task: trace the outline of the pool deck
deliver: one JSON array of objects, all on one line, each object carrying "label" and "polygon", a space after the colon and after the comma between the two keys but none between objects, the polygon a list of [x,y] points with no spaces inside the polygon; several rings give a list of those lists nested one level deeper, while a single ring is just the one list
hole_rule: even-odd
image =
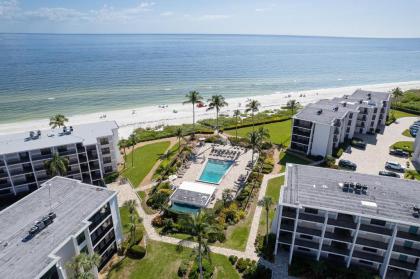
[{"label": "pool deck", "polygon": [[[182,178],[180,176],[172,182],[175,186],[179,186],[184,181],[192,181],[208,185],[216,186],[215,199],[206,207],[212,208],[217,200],[222,198],[223,189],[232,189],[234,196],[236,192],[235,187],[235,183],[241,175],[247,175],[250,170],[247,170],[247,165],[250,160],[251,162],[252,154],[252,150],[242,150],[239,156],[224,176],[219,184],[214,184],[202,182],[198,180],[209,158],[221,160],[229,160],[231,159],[222,158],[215,156],[210,156],[213,144],[206,143],[201,147],[197,153],[196,159],[192,161],[190,167],[186,171]],[[228,149],[239,151],[231,146],[215,145],[215,148]],[[257,160],[257,154],[256,153],[253,160]]]}]

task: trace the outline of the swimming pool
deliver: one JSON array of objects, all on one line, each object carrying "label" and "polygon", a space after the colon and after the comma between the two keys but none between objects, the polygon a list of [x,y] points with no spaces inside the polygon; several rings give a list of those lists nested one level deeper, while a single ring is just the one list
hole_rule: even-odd
[{"label": "swimming pool", "polygon": [[173,203],[170,208],[172,210],[179,213],[196,214],[200,209],[201,208],[185,204]]},{"label": "swimming pool", "polygon": [[221,160],[209,159],[206,164],[198,180],[204,182],[215,184],[219,184],[226,173],[229,169],[233,163],[232,161],[225,161]]}]

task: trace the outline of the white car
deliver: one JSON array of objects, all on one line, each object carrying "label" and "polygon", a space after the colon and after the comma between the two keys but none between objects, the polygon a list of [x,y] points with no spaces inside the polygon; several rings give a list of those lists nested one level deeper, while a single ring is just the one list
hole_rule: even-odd
[{"label": "white car", "polygon": [[390,161],[387,161],[385,165],[385,168],[391,170],[399,171],[400,172],[404,172],[405,168],[399,163]]}]

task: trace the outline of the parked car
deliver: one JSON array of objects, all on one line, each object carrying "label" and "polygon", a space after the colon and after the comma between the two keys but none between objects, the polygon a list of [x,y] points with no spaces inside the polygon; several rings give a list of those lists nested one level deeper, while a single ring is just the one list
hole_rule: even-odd
[{"label": "parked car", "polygon": [[387,176],[391,177],[400,178],[400,175],[394,172],[390,171],[379,171],[379,175],[383,176]]},{"label": "parked car", "polygon": [[401,149],[393,149],[391,150],[390,150],[389,154],[392,155],[403,157],[408,157],[409,155],[409,153]]},{"label": "parked car", "polygon": [[385,168],[389,170],[392,170],[400,172],[404,172],[405,168],[399,163],[390,161],[387,161],[385,165]]},{"label": "parked car", "polygon": [[362,149],[366,149],[366,143],[365,143],[362,141],[352,141],[351,145],[354,147]]},{"label": "parked car", "polygon": [[339,161],[338,165],[342,168],[350,169],[352,170],[356,170],[357,166],[356,164],[348,160],[345,160],[343,159]]},{"label": "parked car", "polygon": [[417,133],[418,133],[418,129],[410,129],[410,132],[411,136],[416,137]]}]

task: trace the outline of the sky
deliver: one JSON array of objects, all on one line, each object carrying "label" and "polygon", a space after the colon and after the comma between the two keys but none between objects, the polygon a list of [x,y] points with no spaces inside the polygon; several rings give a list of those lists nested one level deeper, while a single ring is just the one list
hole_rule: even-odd
[{"label": "sky", "polygon": [[420,0],[281,0],[277,1],[253,0],[158,0],[150,1],[116,0],[0,0],[0,32],[25,33],[173,33],[228,34],[265,34],[288,35],[367,37],[420,37]]}]

